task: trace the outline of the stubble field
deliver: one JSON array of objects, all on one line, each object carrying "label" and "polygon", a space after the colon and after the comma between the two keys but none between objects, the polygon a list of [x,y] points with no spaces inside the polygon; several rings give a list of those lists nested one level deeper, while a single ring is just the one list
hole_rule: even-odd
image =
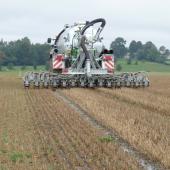
[{"label": "stubble field", "polygon": [[80,170],[97,169],[141,169],[143,168],[134,157],[134,156],[123,150],[115,139],[106,133],[106,130],[98,127],[91,123],[77,110],[71,107],[56,94],[59,93],[73,101],[76,105],[84,110],[96,121],[105,128],[115,132],[148,159],[154,162],[158,162],[166,169],[170,168],[170,76],[166,75],[151,75],[151,87],[144,89],[131,89],[127,88],[117,89],[84,89],[80,88],[70,89],[59,89],[54,92],[49,89],[33,89],[25,90],[22,84],[22,80],[16,76],[6,75],[0,75],[0,169],[7,170],[15,169],[46,170],[75,169]]}]

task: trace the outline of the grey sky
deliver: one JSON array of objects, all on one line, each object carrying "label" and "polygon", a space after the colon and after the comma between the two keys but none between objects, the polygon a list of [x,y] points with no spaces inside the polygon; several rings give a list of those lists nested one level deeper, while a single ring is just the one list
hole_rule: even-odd
[{"label": "grey sky", "polygon": [[59,32],[63,27],[66,23],[71,24],[77,21],[87,20],[91,20],[100,17],[102,17],[106,19],[107,24],[103,33],[104,41],[108,46],[112,40],[119,36],[124,37],[128,43],[133,39],[137,40],[141,40],[143,43],[150,40],[154,42],[157,46],[164,45],[170,49],[170,0],[83,0],[22,0],[0,0],[0,37],[7,41],[11,40],[15,40],[22,37],[27,36],[34,42],[45,42],[48,37],[53,36]]}]

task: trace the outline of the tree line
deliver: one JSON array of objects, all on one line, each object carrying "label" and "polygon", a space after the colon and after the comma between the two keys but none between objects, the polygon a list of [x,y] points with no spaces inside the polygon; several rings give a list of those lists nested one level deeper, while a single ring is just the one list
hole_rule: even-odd
[{"label": "tree line", "polygon": [[8,42],[1,40],[0,43],[0,66],[6,66],[10,65],[21,66],[26,66],[30,65],[34,66],[41,65],[45,65],[48,60],[49,56],[50,45],[46,44],[47,43],[42,44],[38,43],[34,44],[32,44],[28,37],[22,38],[24,39],[13,41]]},{"label": "tree line", "polygon": [[149,41],[143,44],[141,41],[134,41],[136,40],[131,41],[131,42],[127,48],[126,45],[126,40],[123,40],[125,39],[121,37],[117,37],[111,44],[110,47],[114,52],[115,57],[118,58],[123,58],[125,57],[130,60],[134,59],[135,60],[147,61],[154,62],[163,63],[165,64],[168,58],[169,56],[170,58],[170,50],[165,47],[166,46],[162,46],[159,48],[157,48],[155,44],[153,42]]},{"label": "tree line", "polygon": [[[30,39],[26,37],[24,38],[19,40],[7,42],[2,40],[0,42],[0,67],[3,66],[13,65],[20,66],[25,66],[30,65],[34,66],[39,65],[44,65],[47,63],[49,56],[50,45],[46,43],[42,44],[38,43],[35,44],[31,43]],[[170,57],[170,50],[168,50],[165,46],[161,46],[159,49],[150,41],[147,42],[143,44],[141,41],[134,41],[136,40],[131,41],[131,42],[127,48],[126,40],[122,37],[118,37],[111,43],[110,47],[114,52],[114,56],[117,58],[128,58],[130,61],[131,59],[138,60],[142,60],[154,62],[165,63],[169,55]]]}]

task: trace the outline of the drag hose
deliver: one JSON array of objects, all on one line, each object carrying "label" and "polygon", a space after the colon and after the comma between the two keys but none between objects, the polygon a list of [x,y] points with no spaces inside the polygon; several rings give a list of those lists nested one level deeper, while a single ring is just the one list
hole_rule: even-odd
[{"label": "drag hose", "polygon": [[101,21],[101,26],[103,29],[106,23],[105,19],[101,18],[97,18],[99,19],[92,20],[92,21],[87,23],[84,27],[81,32],[81,35],[84,35],[85,31],[91,26],[92,26],[97,23],[100,23]]},{"label": "drag hose", "polygon": [[101,26],[99,26],[103,29],[106,23],[105,19],[101,18],[97,18],[99,19],[92,20],[91,22],[87,22],[87,23],[83,28],[81,32],[82,37],[81,40],[81,44],[80,44],[82,48],[84,53],[85,53],[86,60],[91,58],[90,57],[90,56],[88,51],[85,45],[85,38],[84,34],[87,29],[91,26],[92,26],[97,23],[100,23],[101,21]]}]

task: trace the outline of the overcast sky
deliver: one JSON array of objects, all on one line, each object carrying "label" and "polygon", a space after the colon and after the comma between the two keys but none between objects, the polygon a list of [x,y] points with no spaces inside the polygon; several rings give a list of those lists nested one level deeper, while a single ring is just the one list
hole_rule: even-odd
[{"label": "overcast sky", "polygon": [[128,43],[132,40],[140,40],[144,43],[150,40],[155,43],[158,47],[164,45],[170,49],[170,0],[83,0],[21,0],[0,0],[0,39],[2,38],[7,41],[14,40],[27,36],[35,43],[38,42],[45,42],[48,37],[52,37],[58,33],[63,27],[66,23],[71,24],[77,21],[90,20],[101,17],[106,19],[107,24],[103,33],[104,41],[108,46],[112,40],[119,36],[124,37]]}]

